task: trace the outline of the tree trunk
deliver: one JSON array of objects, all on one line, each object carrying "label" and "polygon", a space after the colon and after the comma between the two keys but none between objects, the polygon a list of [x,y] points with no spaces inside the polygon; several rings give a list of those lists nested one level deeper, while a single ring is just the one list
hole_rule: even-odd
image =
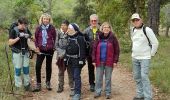
[{"label": "tree trunk", "polygon": [[149,0],[148,3],[148,23],[149,27],[151,27],[156,35],[159,35],[159,32],[158,34],[159,30],[159,21],[160,15],[159,17],[160,13],[160,0]]},{"label": "tree trunk", "polygon": [[170,36],[168,35],[170,26],[168,26],[167,25],[166,30],[165,36],[168,37]]}]

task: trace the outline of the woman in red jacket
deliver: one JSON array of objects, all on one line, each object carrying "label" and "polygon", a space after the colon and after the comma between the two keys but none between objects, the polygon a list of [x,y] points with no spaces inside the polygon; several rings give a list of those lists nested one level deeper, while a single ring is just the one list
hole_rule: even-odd
[{"label": "woman in red jacket", "polygon": [[93,46],[93,50],[92,55],[93,65],[96,66],[96,78],[95,93],[94,98],[97,98],[101,96],[102,87],[103,79],[104,74],[105,76],[105,89],[106,99],[110,99],[111,97],[111,78],[113,69],[117,64],[119,56],[119,44],[117,40],[112,31],[111,25],[107,22],[105,22],[101,25],[100,30],[102,32],[98,33],[99,35],[98,39],[95,42]]},{"label": "woman in red jacket", "polygon": [[46,88],[49,90],[51,90],[51,84],[50,84],[52,69],[52,59],[54,51],[56,38],[56,33],[55,28],[52,24],[52,19],[50,15],[46,13],[44,15],[43,13],[41,17],[40,18],[39,24],[41,24],[36,28],[35,35],[35,40],[36,52],[38,53],[37,56],[35,70],[36,68],[36,78],[37,84],[35,90],[32,92],[37,92],[41,90],[41,69],[42,63],[45,57],[46,59]]}]

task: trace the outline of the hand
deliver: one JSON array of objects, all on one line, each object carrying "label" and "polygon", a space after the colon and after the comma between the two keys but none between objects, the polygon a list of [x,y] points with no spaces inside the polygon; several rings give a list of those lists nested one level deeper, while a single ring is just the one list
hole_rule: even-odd
[{"label": "hand", "polygon": [[28,34],[24,34],[25,39],[26,38],[29,38],[30,35]]},{"label": "hand", "polygon": [[117,64],[118,63],[113,63],[113,67],[118,67]]},{"label": "hand", "polygon": [[18,37],[24,37],[25,36],[23,32],[20,32],[18,35]]},{"label": "hand", "polygon": [[96,63],[91,63],[95,66],[93,67],[96,67]]},{"label": "hand", "polygon": [[40,53],[40,51],[38,47],[35,49],[36,54],[37,53]]}]

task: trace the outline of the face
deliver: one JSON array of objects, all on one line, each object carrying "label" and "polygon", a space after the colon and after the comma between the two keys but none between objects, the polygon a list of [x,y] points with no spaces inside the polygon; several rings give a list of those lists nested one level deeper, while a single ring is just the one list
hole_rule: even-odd
[{"label": "face", "polygon": [[18,28],[21,30],[25,30],[27,26],[26,24],[22,24],[18,23]]},{"label": "face", "polygon": [[68,27],[68,35],[74,35],[76,32],[74,29]]},{"label": "face", "polygon": [[90,25],[93,27],[97,27],[98,21],[99,20],[95,17],[94,17],[90,19]]},{"label": "face", "polygon": [[110,26],[108,25],[104,25],[102,30],[104,34],[104,35],[108,35],[111,30]]},{"label": "face", "polygon": [[48,25],[50,21],[51,20],[47,17],[43,17],[42,19],[42,23],[45,25]]},{"label": "face", "polygon": [[142,19],[139,19],[135,18],[136,19],[132,19],[132,22],[133,26],[138,28],[139,26],[140,28],[143,22],[142,21]]},{"label": "face", "polygon": [[65,24],[61,24],[61,29],[65,32],[67,32],[68,28],[69,27]]}]

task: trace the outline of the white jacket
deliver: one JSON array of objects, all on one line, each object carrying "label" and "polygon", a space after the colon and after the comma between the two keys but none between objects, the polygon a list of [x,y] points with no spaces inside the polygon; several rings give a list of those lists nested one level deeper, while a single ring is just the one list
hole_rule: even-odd
[{"label": "white jacket", "polygon": [[135,29],[131,31],[132,47],[132,57],[136,59],[151,59],[151,56],[154,56],[157,51],[158,47],[158,43],[159,44],[157,39],[152,29],[148,27],[144,28],[146,29],[146,34],[148,37],[152,46],[152,49],[149,45],[149,43],[143,31],[143,28],[137,29],[136,27]]}]

